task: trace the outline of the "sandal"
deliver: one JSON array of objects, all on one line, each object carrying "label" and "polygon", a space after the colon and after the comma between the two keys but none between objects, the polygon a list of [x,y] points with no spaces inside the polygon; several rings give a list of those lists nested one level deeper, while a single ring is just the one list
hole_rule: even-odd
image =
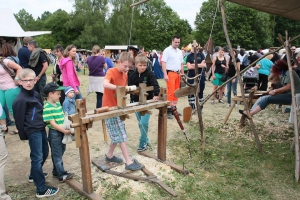
[{"label": "sandal", "polygon": [[122,159],[115,156],[111,157],[113,158],[108,158],[106,154],[105,156],[105,161],[107,162],[122,163],[123,163],[123,160]]},{"label": "sandal", "polygon": [[218,102],[224,104],[224,101],[221,99],[220,98]]},{"label": "sandal", "polygon": [[[18,134],[18,131],[11,131],[10,133],[11,135],[15,135]],[[8,130],[7,128],[7,130],[6,133]]]},{"label": "sandal", "polygon": [[143,167],[138,161],[134,159],[132,164],[128,165],[125,164],[125,169],[127,170],[136,171],[142,169]]},{"label": "sandal", "polygon": [[243,110],[239,110],[239,113],[246,117],[248,119],[250,119],[247,114],[245,114]]},{"label": "sandal", "polygon": [[[0,125],[1,127],[0,128],[0,132],[7,133],[8,131],[8,127],[5,125]],[[5,128],[6,128],[6,129],[5,130]]]},{"label": "sandal", "polygon": [[211,101],[211,104],[214,104],[215,102],[215,100],[213,98]]}]

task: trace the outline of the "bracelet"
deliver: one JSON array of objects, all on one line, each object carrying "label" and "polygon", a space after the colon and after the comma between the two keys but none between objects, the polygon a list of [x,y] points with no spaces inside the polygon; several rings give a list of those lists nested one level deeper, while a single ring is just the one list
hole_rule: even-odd
[{"label": "bracelet", "polygon": [[13,79],[16,81],[18,81],[20,79],[16,77],[16,78]]}]

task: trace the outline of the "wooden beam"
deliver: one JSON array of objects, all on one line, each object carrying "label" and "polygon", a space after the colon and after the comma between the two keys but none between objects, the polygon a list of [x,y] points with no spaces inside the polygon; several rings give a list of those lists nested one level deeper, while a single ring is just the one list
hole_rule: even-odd
[{"label": "wooden beam", "polygon": [[190,87],[189,85],[188,87],[184,87],[177,89],[174,93],[176,98],[178,98],[194,94],[196,94],[196,87],[194,86]]},{"label": "wooden beam", "polygon": [[161,160],[165,161],[166,159],[166,154],[167,136],[167,105],[165,105],[165,106],[159,109],[158,122],[158,140],[157,153],[157,157]]},{"label": "wooden beam", "polygon": [[133,7],[138,5],[141,4],[148,2],[150,0],[142,0],[142,1],[135,3],[131,4],[130,7],[133,8]]},{"label": "wooden beam", "polygon": [[81,184],[73,178],[73,179],[66,180],[65,182],[76,191],[90,200],[103,200],[103,198],[99,196],[99,195],[94,192],[88,193],[83,190],[83,188],[82,184]]}]

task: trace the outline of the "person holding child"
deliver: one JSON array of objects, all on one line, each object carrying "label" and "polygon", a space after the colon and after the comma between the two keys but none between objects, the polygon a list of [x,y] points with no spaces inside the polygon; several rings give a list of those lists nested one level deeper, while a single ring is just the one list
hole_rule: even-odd
[{"label": "person holding child", "polygon": [[[76,103],[74,99],[73,98],[75,94],[74,89],[70,86],[66,88],[65,88],[64,92],[65,96],[65,99],[63,103],[63,112],[69,114],[67,115],[72,115],[76,113]],[[72,135],[72,140],[75,141],[74,132]]]},{"label": "person holding child", "polygon": [[[122,159],[117,157],[113,155],[116,147],[119,142],[122,153],[125,159],[125,170],[139,170],[143,167],[139,163],[130,159],[126,143],[127,139],[127,135],[124,122],[119,117],[113,117],[105,120],[106,127],[111,140],[111,144],[110,145],[109,150],[105,157],[106,162],[122,163],[123,161]],[[111,107],[117,106],[117,100],[115,96],[117,86],[126,86],[127,80],[128,80],[127,73],[129,69],[133,62],[133,58],[131,54],[127,52],[123,52],[120,56],[117,67],[109,69],[103,81],[104,91],[102,106],[106,106]]]},{"label": "person holding child", "polygon": [[59,101],[61,91],[65,89],[65,87],[61,87],[54,83],[48,83],[44,88],[44,94],[46,95],[47,99],[44,105],[43,114],[43,118],[46,123],[47,127],[49,128],[49,132],[48,139],[51,150],[51,154],[53,165],[53,169],[52,174],[58,178],[60,182],[64,182],[66,180],[71,179],[74,175],[74,173],[69,173],[64,169],[62,157],[63,157],[66,148],[66,144],[63,144],[62,141],[65,134],[71,134],[71,130],[65,130],[62,126],[64,122],[64,114],[61,105]]},{"label": "person holding child", "polygon": [[[139,54],[135,59],[135,67],[138,69],[132,73],[129,77],[128,81],[128,85],[134,85],[138,87],[140,83],[144,83],[148,86],[154,86],[154,90],[148,92],[147,100],[153,99],[154,100],[158,100],[159,88],[160,88],[156,78],[154,72],[147,68],[147,65],[148,59],[145,55],[141,54]],[[143,151],[147,150],[150,145],[150,142],[148,136],[148,130],[149,124],[150,114],[146,113],[147,114],[143,115],[142,116],[140,112],[136,112],[136,116],[138,121],[140,132],[140,137],[139,139],[140,143],[138,149],[138,151]],[[130,96],[131,102],[139,102],[139,95],[137,94],[131,94]]]},{"label": "person holding child", "polygon": [[21,86],[21,91],[15,100],[13,104],[13,112],[18,113],[15,117],[15,121],[18,131],[20,139],[29,141],[30,152],[31,166],[31,171],[29,177],[29,182],[33,181],[36,187],[36,197],[41,198],[56,195],[60,188],[51,187],[46,185],[45,181],[45,177],[47,177],[49,173],[44,173],[42,168],[44,163],[48,156],[49,150],[46,131],[45,128],[45,123],[43,119],[43,101],[39,93],[33,90],[34,86],[36,83],[36,75],[34,71],[30,69],[26,68],[21,70],[19,77]]}]

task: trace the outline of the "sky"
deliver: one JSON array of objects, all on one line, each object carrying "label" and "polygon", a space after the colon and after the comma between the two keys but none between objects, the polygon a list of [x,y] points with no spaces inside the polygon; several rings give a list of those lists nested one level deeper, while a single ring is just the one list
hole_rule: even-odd
[{"label": "sky", "polygon": [[[23,8],[36,19],[39,16],[46,11],[48,11],[52,13],[59,9],[65,10],[69,13],[73,9],[72,5],[73,1],[69,0],[13,0],[1,0],[1,7],[10,8],[14,14],[18,12]],[[200,7],[205,0],[165,0],[166,4],[174,10],[179,15],[181,19],[187,19],[192,28],[194,28],[194,24],[196,13],[200,11]]]}]

